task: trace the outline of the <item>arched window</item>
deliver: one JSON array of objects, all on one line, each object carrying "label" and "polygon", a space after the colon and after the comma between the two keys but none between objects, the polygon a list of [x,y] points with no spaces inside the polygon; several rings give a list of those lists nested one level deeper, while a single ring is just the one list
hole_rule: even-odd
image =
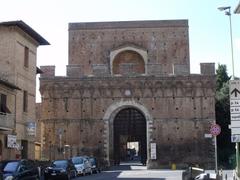
[{"label": "arched window", "polygon": [[130,50],[125,50],[127,51],[123,51],[116,55],[116,56],[113,61],[112,68],[113,74],[131,75],[138,74],[144,74],[145,72],[145,64],[143,59],[141,55],[134,51]]},{"label": "arched window", "polygon": [[148,59],[147,55],[147,51],[141,48],[134,45],[125,45],[115,49],[110,52],[110,60],[111,74],[114,75],[119,75],[117,74],[124,75],[134,75],[147,74],[147,67],[146,69],[147,63],[147,59]]}]

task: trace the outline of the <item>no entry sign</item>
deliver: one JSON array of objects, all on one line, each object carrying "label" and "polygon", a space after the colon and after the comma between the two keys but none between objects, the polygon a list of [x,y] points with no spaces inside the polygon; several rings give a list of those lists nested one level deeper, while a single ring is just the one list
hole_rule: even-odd
[{"label": "no entry sign", "polygon": [[221,127],[217,124],[212,124],[210,129],[210,133],[214,136],[216,136],[220,134],[221,132]]}]

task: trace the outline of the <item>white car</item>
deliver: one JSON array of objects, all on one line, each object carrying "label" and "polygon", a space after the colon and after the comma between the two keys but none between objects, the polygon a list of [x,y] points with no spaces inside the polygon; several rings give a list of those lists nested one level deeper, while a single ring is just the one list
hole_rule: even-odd
[{"label": "white car", "polygon": [[217,175],[214,173],[203,173],[195,177],[195,180],[216,180],[217,179]]},{"label": "white car", "polygon": [[83,176],[87,174],[92,174],[92,170],[90,162],[86,158],[81,156],[79,156],[71,158],[72,161],[76,169],[77,173],[77,175],[83,175]]}]

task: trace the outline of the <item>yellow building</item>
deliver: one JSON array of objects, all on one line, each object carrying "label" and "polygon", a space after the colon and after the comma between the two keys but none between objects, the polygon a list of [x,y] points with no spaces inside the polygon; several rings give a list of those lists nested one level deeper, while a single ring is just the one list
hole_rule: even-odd
[{"label": "yellow building", "polygon": [[1,104],[0,125],[0,154],[3,159],[28,158],[35,159],[35,138],[36,124],[35,120],[36,118],[35,109],[36,87],[36,74],[39,70],[36,66],[37,47],[40,45],[50,45],[47,41],[29,26],[22,21],[0,22],[0,71],[1,75],[0,88],[1,99],[0,100]]}]

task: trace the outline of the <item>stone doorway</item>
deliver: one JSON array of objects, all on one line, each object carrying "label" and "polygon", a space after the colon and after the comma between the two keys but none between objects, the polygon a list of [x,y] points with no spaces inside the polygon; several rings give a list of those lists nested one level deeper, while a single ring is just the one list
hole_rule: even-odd
[{"label": "stone doorway", "polygon": [[146,126],[146,120],[144,115],[138,110],[134,108],[127,108],[120,110],[116,115],[114,119],[113,126],[113,141],[114,143],[113,148],[113,152],[114,164],[120,164],[120,162],[140,162],[145,165],[146,164],[147,154],[147,149]]}]

